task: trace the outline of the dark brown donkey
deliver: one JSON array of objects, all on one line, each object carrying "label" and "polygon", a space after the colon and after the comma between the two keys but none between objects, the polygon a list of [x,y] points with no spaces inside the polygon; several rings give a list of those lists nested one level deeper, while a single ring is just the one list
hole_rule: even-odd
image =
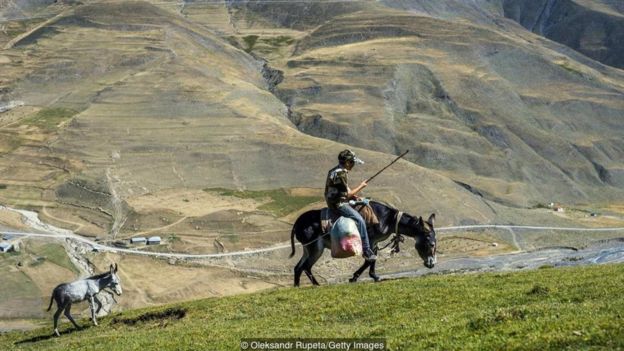
[{"label": "dark brown donkey", "polygon": [[[367,227],[371,247],[376,254],[379,243],[385,240],[397,230],[399,234],[415,238],[415,247],[426,268],[433,268],[436,262],[436,239],[434,227],[435,214],[431,214],[428,220],[424,221],[421,217],[416,217],[400,211],[382,203],[371,201],[370,205],[379,219],[379,225]],[[303,255],[294,269],[294,286],[300,286],[300,274],[304,271],[314,285],[320,285],[311,272],[312,267],[321,256],[326,248],[330,248],[330,236],[322,233],[321,224],[321,210],[312,210],[304,213],[295,221],[291,234],[291,242],[292,250],[290,257],[294,257],[295,251],[294,237],[303,245]],[[375,262],[366,262],[354,273],[350,281],[355,282],[364,271],[369,268],[369,276],[376,281],[381,280],[375,273]]]}]

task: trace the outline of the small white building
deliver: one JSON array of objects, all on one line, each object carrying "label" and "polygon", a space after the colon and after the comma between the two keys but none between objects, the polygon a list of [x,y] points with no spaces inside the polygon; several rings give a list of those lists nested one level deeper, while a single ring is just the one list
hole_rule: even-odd
[{"label": "small white building", "polygon": [[15,250],[13,244],[9,243],[1,242],[0,245],[0,253],[4,253]]},{"label": "small white building", "polygon": [[144,237],[133,237],[135,238],[131,238],[130,241],[131,244],[145,244],[147,241],[148,240]]},{"label": "small white building", "polygon": [[161,242],[161,238],[158,236],[153,236],[147,239],[147,245],[159,245]]}]

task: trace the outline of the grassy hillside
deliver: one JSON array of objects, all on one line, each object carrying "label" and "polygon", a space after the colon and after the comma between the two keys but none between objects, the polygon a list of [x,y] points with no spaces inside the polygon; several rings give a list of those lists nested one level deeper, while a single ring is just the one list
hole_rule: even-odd
[{"label": "grassy hillside", "polygon": [[566,349],[619,349],[624,347],[623,298],[621,294],[621,282],[624,277],[624,264],[575,268],[547,269],[521,273],[444,276],[429,276],[417,279],[395,280],[377,284],[334,285],[319,288],[281,289],[257,294],[202,300],[161,307],[131,311],[103,319],[100,326],[73,333],[66,321],[61,329],[64,333],[61,338],[49,338],[51,328],[29,332],[0,335],[0,346],[4,349],[64,349],[115,350],[146,349],[174,350],[191,349],[214,350],[238,350],[241,337],[385,337],[391,350],[432,349],[451,349],[472,350],[495,349],[557,350]]}]

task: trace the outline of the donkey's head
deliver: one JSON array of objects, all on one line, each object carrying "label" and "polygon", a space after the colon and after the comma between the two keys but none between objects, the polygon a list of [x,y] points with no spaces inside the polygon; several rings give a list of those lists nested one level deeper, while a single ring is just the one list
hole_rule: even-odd
[{"label": "donkey's head", "polygon": [[121,295],[122,293],[121,282],[119,276],[117,275],[118,267],[116,263],[115,263],[114,267],[111,263],[110,268],[111,282],[109,283],[109,287],[113,289],[113,290],[117,295]]},{"label": "donkey's head", "polygon": [[413,225],[416,229],[415,242],[415,247],[424,264],[428,268],[433,268],[437,261],[436,252],[437,247],[436,236],[434,228],[435,214],[431,214],[428,220],[424,221],[422,217],[418,218],[417,222]]}]

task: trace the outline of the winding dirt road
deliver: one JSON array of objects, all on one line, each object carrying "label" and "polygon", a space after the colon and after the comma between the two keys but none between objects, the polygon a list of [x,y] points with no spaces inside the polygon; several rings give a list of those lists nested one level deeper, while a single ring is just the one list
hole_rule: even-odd
[{"label": "winding dirt road", "polygon": [[[2,233],[17,236],[49,238],[64,240],[69,239],[88,245],[93,249],[97,251],[103,251],[115,253],[122,253],[146,256],[186,259],[200,259],[226,257],[251,255],[291,248],[290,244],[272,246],[264,248],[224,253],[204,254],[162,253],[120,248],[101,244],[76,234],[72,231],[55,227],[40,221],[37,213],[30,211],[13,209],[5,206],[0,206],[0,208],[21,214],[25,223],[30,227],[41,232],[24,232],[6,230]],[[437,232],[477,229],[500,229],[513,231],[514,229],[533,230],[571,231],[588,232],[624,232],[624,227],[602,228],[562,227],[534,226],[500,225],[470,225],[441,227],[436,229]]]}]

